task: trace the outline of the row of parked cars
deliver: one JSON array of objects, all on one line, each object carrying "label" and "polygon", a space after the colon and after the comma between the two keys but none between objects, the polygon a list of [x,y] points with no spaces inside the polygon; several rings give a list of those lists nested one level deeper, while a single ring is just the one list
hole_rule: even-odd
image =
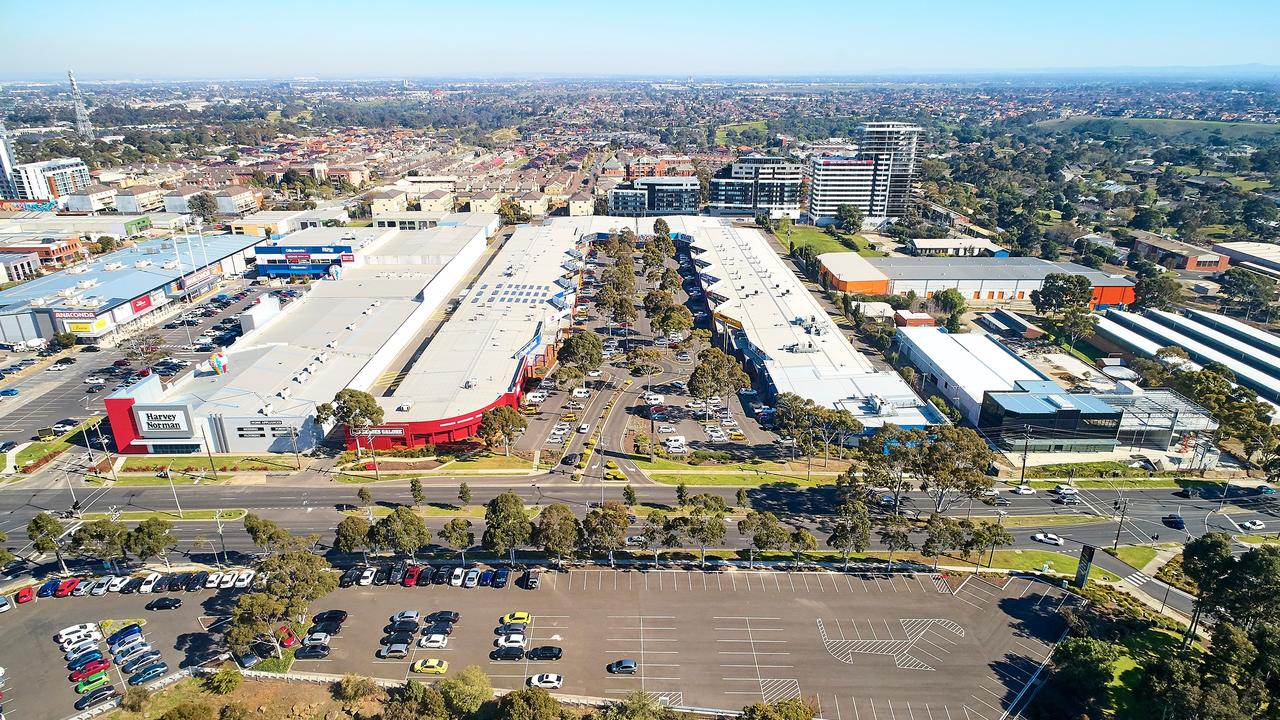
[{"label": "row of parked cars", "polygon": [[[455,565],[434,566],[427,564],[419,565],[399,563],[394,565],[372,566],[354,566],[345,571],[339,582],[340,587],[384,585],[400,585],[404,587],[425,587],[429,585],[447,585],[466,588],[484,587],[503,588],[511,581],[511,569],[503,567],[485,569]],[[537,571],[525,571],[516,582],[527,589],[537,589],[539,582]]]},{"label": "row of parked cars", "polygon": [[[380,641],[380,647],[375,656],[381,658],[404,658],[420,631],[422,636],[415,641],[419,647],[430,649],[442,649],[447,647],[455,625],[461,619],[457,611],[441,610],[424,615],[416,610],[403,610],[390,617],[388,625],[384,627],[384,636]],[[415,672],[430,674],[442,674],[447,671],[448,663],[444,661],[427,659],[431,662],[418,661],[411,669]]]},{"label": "row of parked cars", "polygon": [[[75,692],[81,696],[75,704],[76,711],[84,711],[113,699],[118,695],[109,674],[113,664],[123,673],[129,675],[128,684],[136,686],[158,678],[168,671],[168,666],[161,658],[161,653],[147,642],[138,623],[131,623],[104,638],[99,626],[92,622],[64,628],[53,638],[64,655],[69,673],[68,680],[73,683]],[[100,644],[105,640],[108,654],[103,653]]]},{"label": "row of parked cars", "polygon": [[[248,589],[257,575],[254,570],[211,572],[206,571],[162,574],[155,571],[144,576],[110,575],[89,578],[77,577],[52,579],[39,586],[31,586],[18,591],[13,599],[16,604],[23,604],[39,598],[56,597],[100,596],[110,592],[129,594],[136,593],[143,594],[184,591],[193,592],[202,589]],[[7,598],[0,594],[0,612],[6,612],[11,606]],[[148,603],[148,609],[172,609],[178,605],[162,604],[155,607]]]}]

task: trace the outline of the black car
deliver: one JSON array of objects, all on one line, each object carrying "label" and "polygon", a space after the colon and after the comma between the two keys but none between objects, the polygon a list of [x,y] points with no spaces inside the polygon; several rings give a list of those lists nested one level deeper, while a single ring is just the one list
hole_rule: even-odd
[{"label": "black car", "polygon": [[347,569],[340,578],[338,587],[345,588],[353,586],[363,571],[363,568],[356,566]]},{"label": "black car", "polygon": [[390,624],[384,627],[384,634],[415,633],[419,630],[420,625],[417,621],[411,620],[402,620]]},{"label": "black car", "polygon": [[120,594],[131,594],[137,592],[145,580],[145,577],[134,577],[127,582],[120,590]]},{"label": "black car", "polygon": [[83,696],[76,701],[74,706],[76,710],[82,712],[88,709],[96,706],[116,696],[115,686],[107,685]]},{"label": "black car", "polygon": [[399,585],[402,583],[406,569],[406,566],[402,564],[397,564],[391,568],[388,582],[390,584]]},{"label": "black car", "polygon": [[100,347],[96,345],[86,345],[82,347],[81,352],[92,352],[94,353],[102,351]]},{"label": "black car", "polygon": [[335,610],[326,611],[316,614],[313,618],[313,622],[319,624],[330,623],[343,624],[348,618],[348,613],[343,610]]},{"label": "black car", "polygon": [[194,592],[203,588],[209,574],[207,571],[199,571],[190,576],[186,582],[184,588],[186,592]]},{"label": "black car", "polygon": [[294,654],[294,658],[298,660],[323,659],[327,657],[330,653],[330,647],[326,645],[311,645],[299,648]]},{"label": "black car", "polygon": [[385,585],[387,584],[392,572],[390,566],[381,566],[376,572],[373,583],[375,585]]},{"label": "black car", "polygon": [[319,632],[327,634],[331,636],[338,636],[341,634],[342,624],[335,621],[325,621],[314,624],[308,631],[308,635]]},{"label": "black car", "polygon": [[425,627],[422,632],[423,635],[430,635],[434,634],[451,635],[453,632],[453,625],[447,622],[437,622]]},{"label": "black car", "polygon": [[400,633],[390,634],[383,637],[380,642],[383,645],[388,645],[403,644],[408,645],[414,642],[414,635],[407,633]]},{"label": "black car", "polygon": [[168,592],[177,592],[183,590],[191,574],[192,573],[186,573],[184,574],[174,574],[168,578],[167,589]]},{"label": "black car", "polygon": [[58,360],[53,364],[62,365],[69,365],[77,363],[77,359],[73,357],[65,357]]},{"label": "black car", "polygon": [[1161,522],[1165,525],[1178,530],[1182,530],[1186,528],[1185,520],[1181,515],[1171,514],[1163,517]]},{"label": "black car", "polygon": [[432,584],[438,585],[447,584],[452,573],[452,568],[448,566],[443,566],[435,570],[431,580]]},{"label": "black car", "polygon": [[510,574],[510,570],[506,568],[498,568],[495,573],[492,583],[492,587],[497,588],[503,588],[507,585]]},{"label": "black car", "polygon": [[440,623],[448,623],[450,624],[457,623],[460,618],[460,614],[455,611],[447,611],[441,610],[429,614],[424,617],[424,621],[431,624]]},{"label": "black car", "polygon": [[147,603],[145,607],[149,610],[167,610],[180,608],[182,604],[182,599],[173,597],[161,597]]},{"label": "black car", "polygon": [[177,329],[180,327],[178,322],[170,322],[163,325],[163,328],[168,330]]},{"label": "black car", "polygon": [[491,660],[505,660],[518,661],[524,659],[525,653],[523,649],[518,647],[502,647],[491,652],[489,656]]},{"label": "black car", "polygon": [[540,646],[532,649],[527,652],[527,657],[532,660],[546,660],[555,661],[561,659],[563,652],[562,648],[557,646]]}]

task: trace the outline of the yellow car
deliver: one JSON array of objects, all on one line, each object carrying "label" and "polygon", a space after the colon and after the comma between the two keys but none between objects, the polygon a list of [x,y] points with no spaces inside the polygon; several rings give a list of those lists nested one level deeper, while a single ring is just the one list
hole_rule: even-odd
[{"label": "yellow car", "polygon": [[431,658],[427,658],[416,661],[411,668],[412,672],[427,674],[443,674],[447,672],[449,664],[446,660]]},{"label": "yellow car", "polygon": [[612,480],[621,481],[627,479],[624,473],[619,470],[611,470],[606,472],[605,477],[608,480]]},{"label": "yellow car", "polygon": [[742,441],[746,440],[746,436],[742,433],[737,431],[733,431],[728,434],[730,440],[738,441]]},{"label": "yellow car", "polygon": [[525,611],[514,611],[503,616],[499,619],[501,624],[522,624],[526,625],[530,622],[531,616],[529,612]]},{"label": "yellow car", "polygon": [[577,421],[578,417],[573,413],[567,413],[561,417],[561,420],[565,422],[572,422]]},{"label": "yellow car", "polygon": [[608,460],[605,465],[606,468],[611,470],[619,468],[616,462],[612,460]]}]

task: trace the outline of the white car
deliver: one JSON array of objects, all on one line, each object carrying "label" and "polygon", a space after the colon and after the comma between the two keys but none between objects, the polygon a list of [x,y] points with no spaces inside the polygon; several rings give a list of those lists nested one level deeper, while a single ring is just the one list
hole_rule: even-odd
[{"label": "white car", "polygon": [[237,580],[237,573],[233,571],[230,571],[224,574],[218,586],[221,589],[228,589],[233,587]]},{"label": "white car", "polygon": [[1064,539],[1052,533],[1039,532],[1032,535],[1031,540],[1038,542],[1058,546],[1064,546]]},{"label": "white car", "polygon": [[1249,520],[1251,521],[1246,521],[1240,524],[1240,527],[1245,530],[1254,531],[1260,531],[1265,529],[1265,523],[1260,520]]},{"label": "white car", "polygon": [[89,376],[84,379],[84,384],[102,384],[105,382],[103,378],[96,376]]},{"label": "white car", "polygon": [[643,399],[646,404],[654,405],[655,404],[660,404],[664,402],[664,396],[656,393],[650,393],[645,395]]},{"label": "white car", "polygon": [[498,637],[494,642],[496,648],[515,647],[523,648],[527,645],[527,640],[525,635],[521,633],[512,633]]},{"label": "white car", "polygon": [[713,395],[706,399],[709,406],[716,406],[721,405],[722,401],[719,395]]},{"label": "white car", "polygon": [[205,583],[205,587],[206,589],[219,587],[224,574],[218,570],[209,575]]},{"label": "white car", "polygon": [[62,643],[70,637],[93,632],[98,632],[98,625],[93,623],[84,623],[65,628],[57,633],[54,637],[54,641],[58,643]]},{"label": "white car", "polygon": [[1024,485],[1020,485],[1011,489],[1012,494],[1025,495],[1032,495],[1036,494],[1036,490],[1030,486]]},{"label": "white car", "polygon": [[95,582],[93,584],[89,591],[90,596],[102,596],[108,592],[111,584],[115,581],[116,577],[108,575],[101,578]]},{"label": "white car", "polygon": [[455,567],[450,578],[449,584],[454,587],[461,587],[466,575],[466,570],[461,567]]},{"label": "white car", "polygon": [[429,649],[440,649],[447,648],[448,642],[448,636],[441,634],[432,634],[421,637],[417,643],[420,648]]},{"label": "white car", "polygon": [[999,491],[994,488],[989,488],[981,491],[980,494],[981,497],[999,497]]},{"label": "white car", "polygon": [[417,610],[403,610],[393,615],[389,618],[389,622],[393,624],[402,621],[411,621],[416,622],[421,620],[421,613]]},{"label": "white car", "polygon": [[571,425],[566,422],[558,422],[553,428],[553,432],[564,433],[571,429]]},{"label": "white car", "polygon": [[69,662],[76,657],[88,651],[97,649],[97,642],[92,640],[84,640],[79,643],[68,648],[64,653],[64,659]]},{"label": "white car", "polygon": [[117,576],[112,579],[107,587],[107,592],[117,593],[129,582],[130,578],[127,576]]},{"label": "white car", "polygon": [[372,584],[377,572],[376,568],[371,567],[365,569],[362,573],[358,581],[358,585],[363,586],[368,586]]},{"label": "white car", "polygon": [[590,423],[583,423],[578,427],[577,432],[580,434],[585,434],[589,432],[590,428]]},{"label": "white car", "polygon": [[646,545],[646,538],[641,535],[632,535],[625,538],[626,545],[635,547]]},{"label": "white car", "polygon": [[146,594],[154,592],[157,584],[160,580],[162,576],[158,573],[153,572],[148,575],[138,590],[138,594]]},{"label": "white car", "polygon": [[327,646],[330,644],[331,638],[329,634],[321,632],[317,632],[307,635],[302,641],[302,646],[316,646],[320,645]]},{"label": "white car", "polygon": [[686,408],[693,410],[701,410],[706,408],[706,404],[704,402],[695,400],[688,402]]},{"label": "white car", "polygon": [[59,644],[60,650],[65,653],[71,649],[87,641],[91,641],[95,644],[102,641],[103,637],[100,632],[94,631],[92,632],[82,633],[68,636]]},{"label": "white car", "polygon": [[240,572],[234,582],[234,587],[240,589],[248,588],[250,585],[256,574],[254,570],[245,570]]},{"label": "white car", "polygon": [[528,683],[530,687],[537,687],[550,690],[555,689],[560,689],[563,684],[563,676],[553,673],[542,673],[529,678]]},{"label": "white car", "polygon": [[602,376],[602,371],[597,369],[597,370],[588,371],[587,376],[593,378]]},{"label": "white car", "polygon": [[658,428],[658,432],[661,434],[672,434],[676,432],[676,430],[673,426],[669,425],[660,425]]},{"label": "white car", "polygon": [[1066,484],[1059,484],[1055,486],[1055,491],[1060,495],[1074,495],[1078,494],[1078,490],[1073,486]]}]

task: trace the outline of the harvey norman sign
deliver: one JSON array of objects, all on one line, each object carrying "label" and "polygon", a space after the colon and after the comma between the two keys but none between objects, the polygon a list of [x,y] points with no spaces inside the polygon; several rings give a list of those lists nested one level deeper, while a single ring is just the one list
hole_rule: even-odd
[{"label": "harvey norman sign", "polygon": [[148,405],[138,404],[133,406],[132,411],[139,434],[142,438],[193,438],[191,417],[188,408],[183,405]]}]

